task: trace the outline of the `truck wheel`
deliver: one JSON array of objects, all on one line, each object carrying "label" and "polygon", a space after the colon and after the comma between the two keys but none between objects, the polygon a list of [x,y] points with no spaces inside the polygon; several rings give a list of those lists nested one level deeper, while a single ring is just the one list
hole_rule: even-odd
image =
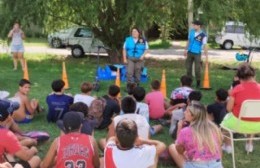
[{"label": "truck wheel", "polygon": [[62,44],[61,45],[61,40],[58,38],[54,38],[53,40],[52,38],[52,43],[51,44],[53,48],[61,48]]},{"label": "truck wheel", "polygon": [[223,44],[223,48],[227,50],[228,50],[232,49],[233,45],[233,42],[229,40],[225,41]]},{"label": "truck wheel", "polygon": [[81,46],[74,46],[73,45],[72,50],[71,52],[73,57],[75,58],[79,58],[84,56],[84,54],[83,50]]}]

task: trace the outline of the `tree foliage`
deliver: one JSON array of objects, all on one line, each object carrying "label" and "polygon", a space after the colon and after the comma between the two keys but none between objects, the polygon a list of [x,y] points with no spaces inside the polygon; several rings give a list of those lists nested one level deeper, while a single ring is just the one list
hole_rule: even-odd
[{"label": "tree foliage", "polygon": [[42,7],[44,2],[41,0],[0,0],[0,28],[0,37],[2,38],[6,38],[7,36],[8,31],[11,29],[14,22],[18,21],[22,26],[25,29],[31,26],[32,24],[42,26],[42,20],[44,19],[45,15],[45,11]]},{"label": "tree foliage", "polygon": [[[116,61],[121,52],[122,47],[125,37],[129,35],[131,27],[136,26],[145,31],[154,24],[159,25],[163,33],[161,37],[167,38],[169,30],[178,27],[187,28],[187,0],[33,0],[0,0],[0,17],[1,27],[1,34],[6,36],[7,32],[14,20],[20,20],[23,26],[28,26],[32,24],[42,25],[47,32],[53,31],[68,27],[72,25],[82,25],[91,28],[95,35],[106,45],[113,50],[108,50],[109,55]],[[221,27],[227,20],[232,20],[244,22],[248,31],[255,36],[260,36],[260,24],[259,9],[260,5],[259,0],[193,0],[194,17],[202,19],[207,24],[216,27]],[[203,14],[197,14],[199,9]]]},{"label": "tree foliage", "polygon": [[169,16],[169,7],[172,6],[172,0],[163,0],[159,1],[155,0],[143,0],[141,3],[140,0],[130,0],[132,1],[124,0],[76,0],[78,1],[70,0],[46,0],[46,6],[48,17],[46,23],[50,29],[56,28],[61,25],[64,26],[64,23],[72,23],[78,25],[84,25],[90,27],[94,33],[105,45],[109,46],[113,50],[108,50],[109,55],[116,56],[112,58],[116,58],[120,55],[123,41],[125,37],[129,35],[130,29],[131,27],[136,26],[142,30],[146,30],[155,23],[160,22],[164,20],[164,16]]}]

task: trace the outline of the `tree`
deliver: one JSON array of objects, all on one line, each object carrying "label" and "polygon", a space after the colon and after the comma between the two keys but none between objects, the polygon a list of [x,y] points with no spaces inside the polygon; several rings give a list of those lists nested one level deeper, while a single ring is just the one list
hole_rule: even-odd
[{"label": "tree", "polygon": [[260,17],[256,17],[260,15],[260,9],[259,11],[260,5],[259,0],[209,0],[211,1],[205,0],[193,0],[194,6],[195,18],[198,18],[198,9],[204,12],[201,16],[200,16],[202,20],[208,24],[214,25],[214,27],[222,27],[225,23],[227,21],[235,21],[244,23],[246,28],[250,33],[251,34],[256,37],[260,37]]},{"label": "tree", "polygon": [[13,23],[16,21],[20,22],[23,27],[25,30],[33,24],[41,26],[43,25],[42,19],[43,20],[45,16],[45,10],[43,10],[43,1],[41,0],[33,0],[35,1],[27,0],[21,0],[23,1],[15,0],[0,0],[0,21],[1,25],[0,34],[0,38],[4,39],[7,38],[7,34],[12,27]]},{"label": "tree", "polygon": [[112,62],[118,62],[121,54],[121,51],[125,37],[129,35],[130,29],[131,27],[136,26],[142,30],[146,30],[154,23],[159,22],[163,20],[164,16],[168,16],[169,9],[172,5],[173,1],[171,0],[142,0],[144,1],[136,0],[76,0],[46,0],[45,6],[45,10],[48,11],[47,16],[46,22],[49,29],[56,28],[60,26],[64,26],[65,22],[74,24],[79,25],[84,25],[91,28],[95,35],[107,46],[112,50],[107,50]]},{"label": "tree", "polygon": [[[120,60],[121,51],[125,37],[129,35],[131,27],[136,26],[145,31],[154,24],[158,24],[165,33],[161,36],[166,39],[169,29],[173,29],[177,27],[187,27],[187,22],[188,0],[33,0],[35,1],[27,0],[20,1],[16,0],[0,0],[0,22],[5,24],[1,25],[1,34],[6,36],[7,32],[14,20],[19,19],[26,27],[32,23],[43,26],[47,32],[74,25],[82,25],[91,28],[97,38],[98,38],[107,46],[112,50],[107,50],[112,62],[116,62]],[[260,6],[259,0],[193,0],[193,4],[194,18],[200,18],[207,24],[216,27],[222,27],[227,20],[234,20],[246,23],[246,28],[250,33],[256,37],[260,37],[260,20],[259,16],[260,12],[259,8]],[[198,10],[203,11],[202,16],[197,12]]]}]

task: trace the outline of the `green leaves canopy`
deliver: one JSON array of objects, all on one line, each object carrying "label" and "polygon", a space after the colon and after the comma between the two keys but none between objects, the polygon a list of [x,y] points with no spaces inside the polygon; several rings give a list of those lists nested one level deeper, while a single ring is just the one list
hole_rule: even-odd
[{"label": "green leaves canopy", "polygon": [[[145,31],[155,23],[162,27],[171,28],[169,25],[173,25],[173,28],[186,26],[187,18],[187,0],[33,0],[0,0],[0,9],[1,35],[5,37],[12,24],[16,20],[20,20],[23,26],[28,26],[32,24],[43,26],[46,32],[54,31],[74,25],[84,25],[92,29],[96,36],[112,49],[114,53],[108,53],[118,56],[125,37],[129,35],[130,27],[137,26]],[[206,23],[215,27],[220,27],[228,20],[232,20],[244,22],[248,31],[255,36],[260,36],[260,10],[260,5],[259,0],[193,0],[193,6],[195,18],[199,17]],[[197,14],[198,9],[204,13],[200,15]]]}]

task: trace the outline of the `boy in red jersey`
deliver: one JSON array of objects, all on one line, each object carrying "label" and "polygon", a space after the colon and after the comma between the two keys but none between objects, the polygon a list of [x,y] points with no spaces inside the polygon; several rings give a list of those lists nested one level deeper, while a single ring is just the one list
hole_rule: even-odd
[{"label": "boy in red jersey", "polygon": [[80,133],[80,129],[82,125],[82,119],[79,114],[73,112],[69,112],[64,115],[63,121],[66,134],[59,137],[55,139],[50,148],[46,156],[41,165],[41,168],[47,168],[51,167],[60,168],[74,167],[91,168],[99,168],[100,164],[98,154],[98,148],[95,139],[91,136],[84,134]]}]

